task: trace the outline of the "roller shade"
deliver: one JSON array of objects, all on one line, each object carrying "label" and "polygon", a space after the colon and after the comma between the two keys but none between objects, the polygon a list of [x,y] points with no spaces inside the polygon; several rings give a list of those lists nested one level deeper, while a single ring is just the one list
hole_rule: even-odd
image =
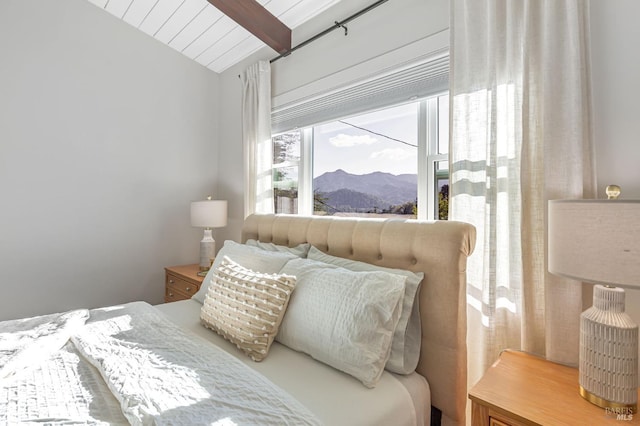
[{"label": "roller shade", "polygon": [[322,94],[296,100],[272,109],[272,133],[274,134],[327,122],[352,115],[409,101],[413,99],[426,97],[448,90],[449,84],[449,54],[443,56],[379,75],[362,82],[329,91]]}]

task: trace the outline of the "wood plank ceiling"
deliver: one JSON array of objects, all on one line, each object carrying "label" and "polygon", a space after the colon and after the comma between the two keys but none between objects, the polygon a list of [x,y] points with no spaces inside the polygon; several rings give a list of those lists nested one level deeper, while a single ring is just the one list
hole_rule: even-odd
[{"label": "wood plank ceiling", "polygon": [[[228,1],[218,0],[87,0],[92,3],[185,55],[217,73],[222,72],[265,46],[264,40],[275,50],[274,55],[283,51],[282,42],[286,28],[293,29],[341,0],[257,0],[275,19],[259,25],[249,25],[256,20],[260,7],[243,8],[233,4],[225,6]],[[261,40],[231,18],[241,22],[255,34],[263,39]],[[227,16],[212,4],[217,4],[232,17]],[[236,2],[251,6],[247,0],[235,0]],[[240,12],[244,12],[244,16],[233,16]]]}]

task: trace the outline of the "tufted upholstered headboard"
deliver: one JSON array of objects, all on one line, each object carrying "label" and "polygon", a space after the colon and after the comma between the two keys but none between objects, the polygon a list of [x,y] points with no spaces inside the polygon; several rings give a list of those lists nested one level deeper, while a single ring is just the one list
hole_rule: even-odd
[{"label": "tufted upholstered headboard", "polygon": [[242,232],[242,242],[251,239],[291,246],[306,242],[331,255],[388,267],[405,269],[426,274],[420,293],[420,308],[422,323],[422,339],[420,360],[416,371],[427,378],[431,389],[432,405],[442,411],[442,424],[464,424],[467,395],[466,306],[466,273],[467,257],[472,253],[475,242],[475,229],[471,224],[445,221],[427,222],[412,220],[328,217],[316,216],[272,215],[250,215],[245,221]]}]

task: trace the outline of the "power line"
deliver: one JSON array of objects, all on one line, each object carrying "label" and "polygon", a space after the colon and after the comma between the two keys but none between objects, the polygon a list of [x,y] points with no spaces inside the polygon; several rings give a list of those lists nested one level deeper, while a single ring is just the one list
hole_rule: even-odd
[{"label": "power line", "polygon": [[417,148],[418,148],[418,145],[412,144],[408,142],[391,137],[380,133],[375,132],[371,130],[340,120],[338,120],[338,122],[370,133],[379,136],[383,137],[387,139],[401,143],[410,146]]},{"label": "power line", "polygon": [[315,190],[314,192],[314,202],[324,206],[331,209],[335,212],[341,213],[342,211],[335,207],[327,203],[320,198],[316,198],[315,195],[317,194]]}]

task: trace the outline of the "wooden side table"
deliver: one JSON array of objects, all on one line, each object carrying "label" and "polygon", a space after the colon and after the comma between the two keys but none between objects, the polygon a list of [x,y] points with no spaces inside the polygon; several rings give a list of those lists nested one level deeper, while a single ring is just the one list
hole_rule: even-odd
[{"label": "wooden side table", "polygon": [[578,369],[551,362],[535,356],[515,351],[504,351],[501,355],[469,393],[472,404],[472,426],[575,425],[614,425],[640,424],[640,414],[616,413],[593,405],[579,395]]},{"label": "wooden side table", "polygon": [[165,268],[165,303],[188,299],[192,297],[199,289],[205,277],[197,275],[199,268],[199,264],[192,264],[190,265],[184,265],[168,267]]}]

